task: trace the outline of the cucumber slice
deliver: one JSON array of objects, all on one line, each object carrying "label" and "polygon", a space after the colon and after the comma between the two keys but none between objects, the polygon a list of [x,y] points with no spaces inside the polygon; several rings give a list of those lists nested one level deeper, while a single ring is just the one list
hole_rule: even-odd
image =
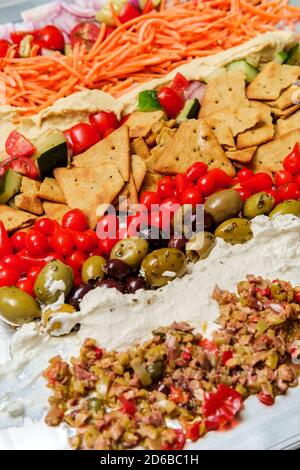
[{"label": "cucumber slice", "polygon": [[254,80],[258,73],[257,69],[256,69],[245,60],[238,60],[231,63],[227,66],[227,69],[231,71],[238,70],[242,70],[245,74],[246,78],[246,82],[249,83]]},{"label": "cucumber slice", "polygon": [[58,167],[68,167],[68,152],[66,140],[64,135],[62,131],[58,130],[50,130],[41,135],[36,141],[35,144],[36,151],[33,156],[33,157],[37,162],[39,168],[41,179],[43,179],[48,176],[52,176],[54,169]]},{"label": "cucumber slice", "polygon": [[73,49],[71,45],[72,44],[65,44],[64,50],[64,54],[67,56],[72,56],[73,54]]},{"label": "cucumber slice", "polygon": [[300,65],[300,44],[298,43],[288,51],[288,57],[286,63],[286,64],[291,65]]},{"label": "cucumber slice", "polygon": [[288,53],[285,51],[281,51],[277,53],[276,54],[274,58],[274,62],[276,62],[280,64],[284,64],[288,58]]},{"label": "cucumber slice", "polygon": [[189,119],[193,119],[198,117],[198,114],[200,109],[200,105],[198,99],[194,98],[196,99],[191,99],[186,101],[184,107],[177,117],[176,121],[178,124]]},{"label": "cucumber slice", "polygon": [[18,193],[20,189],[22,177],[22,175],[13,170],[9,168],[4,175],[0,176],[0,204],[4,204],[10,199]]}]

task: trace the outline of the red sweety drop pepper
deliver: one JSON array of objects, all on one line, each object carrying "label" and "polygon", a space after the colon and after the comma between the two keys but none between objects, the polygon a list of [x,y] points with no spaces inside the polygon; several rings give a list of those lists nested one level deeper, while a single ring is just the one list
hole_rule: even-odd
[{"label": "red sweety drop pepper", "polygon": [[0,260],[5,256],[9,255],[13,253],[13,250],[11,242],[7,232],[2,221],[0,221]]}]

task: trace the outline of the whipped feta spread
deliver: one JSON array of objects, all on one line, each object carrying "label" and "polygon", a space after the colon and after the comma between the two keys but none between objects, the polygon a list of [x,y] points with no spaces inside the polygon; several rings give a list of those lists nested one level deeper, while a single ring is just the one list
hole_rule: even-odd
[{"label": "whipped feta spread", "polygon": [[[200,330],[205,328],[206,336],[216,327],[215,321],[218,315],[217,304],[210,298],[216,283],[222,288],[235,291],[237,282],[245,278],[247,274],[260,275],[270,279],[279,278],[290,281],[295,285],[300,284],[300,219],[291,215],[284,215],[270,219],[265,216],[259,216],[252,221],[253,239],[244,244],[231,246],[219,238],[215,247],[207,259],[189,267],[189,273],[182,278],[173,281],[163,288],[155,291],[139,291],[133,295],[123,295],[114,289],[98,288],[88,293],[83,299],[80,312],[72,314],[59,314],[54,317],[55,322],[60,321],[62,325],[60,330],[65,336],[55,337],[41,331],[37,322],[26,324],[16,331],[1,323],[0,332],[2,363],[0,370],[0,428],[23,425],[24,417],[29,417],[34,421],[42,418],[47,406],[49,392],[41,375],[51,357],[59,354],[68,361],[72,355],[78,355],[80,346],[87,337],[94,337],[100,346],[106,348],[124,349],[137,341],[143,341],[150,337],[152,330],[158,327],[170,324],[174,321],[187,321]],[[79,331],[71,332],[74,325],[80,325]]]}]

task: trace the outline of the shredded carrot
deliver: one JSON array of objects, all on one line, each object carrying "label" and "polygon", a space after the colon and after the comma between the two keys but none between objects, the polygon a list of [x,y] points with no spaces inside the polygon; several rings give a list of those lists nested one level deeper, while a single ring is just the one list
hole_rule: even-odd
[{"label": "shredded carrot", "polygon": [[54,103],[58,98],[67,96],[76,91],[97,88],[101,89],[117,97],[125,93],[136,85],[153,78],[157,78],[167,73],[176,67],[199,57],[205,57],[240,44],[260,33],[288,27],[293,29],[300,20],[300,7],[290,6],[287,0],[191,0],[183,4],[176,0],[171,8],[166,5],[166,1],[162,0],[159,9],[121,24],[112,8],[116,26],[114,31],[107,36],[107,26],[102,23],[98,38],[88,53],[83,46],[76,45],[71,56],[65,56],[57,52],[50,56],[38,56],[38,50],[34,47],[29,58],[17,58],[16,46],[10,47],[5,58],[0,59],[0,80],[5,86],[7,104],[22,108],[21,115],[31,115]]}]

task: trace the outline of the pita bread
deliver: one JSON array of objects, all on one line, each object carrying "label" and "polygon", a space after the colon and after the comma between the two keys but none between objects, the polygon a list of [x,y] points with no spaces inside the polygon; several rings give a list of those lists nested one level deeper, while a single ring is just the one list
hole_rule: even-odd
[{"label": "pita bread", "polygon": [[83,210],[88,216],[91,228],[95,227],[97,220],[96,214],[98,206],[112,202],[121,190],[124,184],[123,180],[115,164],[104,164],[101,166],[94,166],[86,167],[83,172],[82,168],[71,168],[73,169],[58,168],[54,170],[54,174],[64,194],[68,206],[72,209],[77,208]]},{"label": "pita bread", "polygon": [[27,212],[17,209],[1,204],[0,207],[0,219],[3,223],[5,227],[8,232],[14,231],[20,229],[29,225],[35,220],[36,220],[36,216]]},{"label": "pita bread", "polygon": [[45,199],[45,200],[57,203],[64,203],[66,202],[62,191],[57,181],[53,178],[48,178],[46,177],[43,181],[39,189],[38,195],[41,199]]},{"label": "pita bread", "polygon": [[282,91],[286,89],[296,81],[300,75],[300,67],[296,66],[284,65],[270,61],[248,86],[247,91],[247,96],[249,99],[262,100],[277,100],[279,97]]},{"label": "pita bread", "polygon": [[144,160],[150,156],[150,152],[149,149],[144,140],[142,137],[141,137],[134,139],[131,144],[131,154],[133,154],[137,155],[143,159],[145,159]]},{"label": "pita bread", "polygon": [[226,69],[223,69],[215,76],[209,80],[205,91],[204,98],[199,115],[200,118],[205,118],[219,112],[221,112],[228,107],[236,109],[240,107],[247,107],[249,103],[246,97],[245,90],[245,74],[241,71],[234,70],[233,72]]},{"label": "pita bread", "polygon": [[137,111],[133,112],[127,120],[126,125],[129,129],[129,138],[147,137],[151,132],[153,126],[159,121],[166,118],[165,111],[159,110],[158,111],[148,112],[141,112]]},{"label": "pita bread", "polygon": [[257,148],[257,146],[253,146],[242,150],[228,151],[226,152],[226,156],[231,160],[245,164],[250,162]]},{"label": "pita bread", "polygon": [[275,131],[270,107],[260,102],[253,101],[250,106],[255,109],[259,114],[259,123],[251,129],[246,131],[242,133],[237,136],[237,149],[243,149],[249,147],[257,146],[267,142],[273,139]]},{"label": "pita bread", "polygon": [[147,172],[144,179],[142,186],[140,190],[140,194],[147,191],[156,191],[158,183],[162,177],[160,174],[156,173]]},{"label": "pita bread", "polygon": [[107,137],[88,149],[87,151],[75,157],[72,162],[75,167],[79,168],[83,168],[91,166],[100,166],[108,163],[117,165],[117,167],[124,181],[129,181],[130,175],[130,146],[128,132],[128,127],[125,125],[116,130]]},{"label": "pita bread", "polygon": [[131,160],[131,169],[134,183],[137,193],[140,189],[147,171],[147,168],[145,163],[142,158],[136,155],[132,155]]},{"label": "pita bread", "polygon": [[276,135],[280,136],[297,129],[300,129],[300,110],[298,110],[298,111],[287,118],[285,119],[280,119],[277,121],[276,128]]},{"label": "pita bread", "polygon": [[282,163],[283,159],[292,151],[296,143],[300,143],[300,130],[296,130],[288,133],[282,136],[277,137],[272,141],[268,143],[261,146],[257,151],[254,156],[250,167],[256,170],[259,168],[264,168],[270,171],[274,172],[283,169]]},{"label": "pita bread", "polygon": [[226,156],[217,139],[205,120],[191,120],[181,123],[173,140],[169,143],[164,152],[157,161],[154,167],[155,171],[164,174],[172,174],[183,173],[192,164],[199,161],[206,163],[209,169],[216,168],[222,168],[228,175],[235,176],[235,168]]},{"label": "pita bread", "polygon": [[62,219],[65,214],[70,210],[70,207],[65,204],[56,203],[48,202],[44,201],[46,202],[43,202],[43,206],[45,213],[47,217],[60,223],[62,222]]}]

